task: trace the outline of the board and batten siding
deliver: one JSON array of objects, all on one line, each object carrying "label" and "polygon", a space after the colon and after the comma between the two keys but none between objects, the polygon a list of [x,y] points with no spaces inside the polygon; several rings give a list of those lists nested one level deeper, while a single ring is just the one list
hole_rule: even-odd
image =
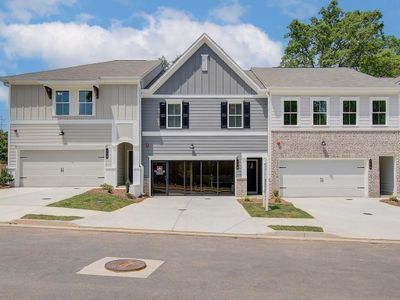
[{"label": "board and batten siding", "polygon": [[[283,128],[283,101],[284,98],[299,98],[298,115],[298,126],[302,128],[316,128],[313,126],[312,113],[312,99],[317,99],[319,96],[301,96],[297,97],[293,96],[283,96],[273,95],[270,107],[271,111],[271,128]],[[342,124],[341,107],[341,98],[346,98],[346,95],[342,96],[320,96],[322,99],[329,98],[328,103],[328,126],[322,126],[327,128],[336,127],[343,128]],[[372,126],[371,123],[372,115],[371,108],[371,97],[367,96],[362,96],[358,97],[352,96],[348,96],[349,99],[358,98],[358,124],[357,128],[375,128],[378,126]],[[382,95],[383,98],[388,98],[388,103],[387,126],[384,128],[400,128],[400,120],[399,101],[398,96],[391,95],[389,96]],[[373,98],[380,98],[375,96]],[[350,128],[352,126],[346,126]]]},{"label": "board and batten siding", "polygon": [[[82,116],[76,115],[72,116],[53,116],[53,104],[54,100],[48,98],[43,85],[11,85],[10,121],[31,120],[36,121],[45,120],[86,119],[84,120],[99,119],[132,120],[137,120],[137,114],[136,109],[138,102],[138,96],[137,85],[126,85],[108,84],[106,85],[100,85],[100,96],[98,100],[93,97],[95,113],[95,116]],[[78,101],[76,93],[70,93],[70,101],[71,105],[78,105]],[[66,87],[59,90],[69,90]]]},{"label": "board and batten siding", "polygon": [[[155,137],[143,136],[143,144],[142,159],[145,177],[149,177],[149,156],[171,156],[175,157],[181,155],[186,157],[190,156],[199,157],[208,155],[211,156],[241,155],[241,153],[258,153],[267,151],[267,136],[192,136],[194,137],[186,136],[163,137],[159,136]],[[239,165],[239,169],[236,173],[237,177],[241,177],[241,169]],[[189,147],[192,143],[194,146],[194,151]]]},{"label": "board and batten siding", "polygon": [[[10,163],[10,167],[15,167],[16,159],[16,147],[23,145],[32,145],[44,147],[47,145],[56,146],[84,144],[104,144],[111,143],[111,124],[13,124],[11,133],[10,134],[10,151],[9,155]],[[64,131],[64,135],[58,135],[62,129]]]},{"label": "board and batten siding", "polygon": [[[155,92],[157,94],[206,95],[228,95],[232,94],[236,95],[255,94],[255,91],[251,88],[211,49],[208,45],[204,44]],[[208,54],[208,72],[203,72],[201,68],[202,64],[202,55]]]},{"label": "board and batten siding", "polygon": [[[189,102],[189,129],[184,129],[185,131],[189,130],[198,131],[230,131],[234,130],[245,131],[262,131],[266,132],[268,127],[267,114],[268,105],[267,103],[267,99],[258,98],[254,99],[246,99],[245,101],[250,102],[250,129],[221,129],[221,102],[228,100],[220,99],[184,99],[185,102]],[[160,131],[159,122],[159,103],[165,99],[149,99],[142,99],[142,131]],[[172,131],[174,129],[168,129],[168,131]],[[165,131],[167,129],[161,129]]]}]

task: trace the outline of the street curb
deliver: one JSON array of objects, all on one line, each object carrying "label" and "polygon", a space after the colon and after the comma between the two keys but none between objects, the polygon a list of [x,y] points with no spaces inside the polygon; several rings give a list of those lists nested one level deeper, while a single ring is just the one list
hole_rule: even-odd
[{"label": "street curb", "polygon": [[0,223],[0,227],[36,228],[43,229],[51,229],[76,231],[99,232],[118,233],[141,234],[168,235],[193,236],[202,237],[213,237],[236,238],[261,239],[289,240],[310,241],[341,242],[355,242],[364,243],[387,244],[400,244],[400,240],[376,239],[367,239],[363,238],[359,239],[355,238],[345,238],[325,233],[317,233],[320,235],[315,235],[311,232],[294,232],[295,234],[292,235],[288,234],[293,232],[281,232],[277,231],[271,234],[237,234],[217,233],[172,231],[152,230],[136,229],[114,228],[92,227],[86,227],[60,226],[39,224],[39,222],[35,222],[36,224],[20,224],[16,221],[14,222]]}]

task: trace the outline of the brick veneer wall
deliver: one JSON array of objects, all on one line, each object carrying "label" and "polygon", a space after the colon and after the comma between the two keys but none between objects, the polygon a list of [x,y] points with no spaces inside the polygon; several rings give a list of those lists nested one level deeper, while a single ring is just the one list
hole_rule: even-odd
[{"label": "brick veneer wall", "polygon": [[246,196],[247,194],[247,178],[237,178],[236,181],[235,196],[240,197]]},{"label": "brick veneer wall", "polygon": [[[400,194],[400,131],[328,131],[272,131],[271,159],[271,169],[270,190],[279,189],[279,160],[287,158],[349,158],[372,159],[372,170],[368,169],[368,191],[369,197],[379,197],[380,191],[379,168],[379,156],[393,156],[395,160],[395,190],[397,188],[397,194]],[[326,143],[325,148],[321,144],[323,139]]]}]

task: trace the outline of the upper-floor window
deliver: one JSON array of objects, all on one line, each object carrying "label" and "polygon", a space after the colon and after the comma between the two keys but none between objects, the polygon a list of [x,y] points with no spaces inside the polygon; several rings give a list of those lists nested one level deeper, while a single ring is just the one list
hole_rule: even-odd
[{"label": "upper-floor window", "polygon": [[93,106],[92,91],[84,90],[86,91],[81,90],[80,92],[79,90],[79,115],[92,115],[93,113]]},{"label": "upper-floor window", "polygon": [[167,102],[167,128],[182,128],[182,102],[171,101]]},{"label": "upper-floor window", "polygon": [[342,102],[342,124],[345,125],[353,125],[353,126],[357,125],[357,100],[348,100],[344,99]]},{"label": "upper-floor window", "polygon": [[298,123],[298,101],[296,100],[284,100],[283,104],[284,108],[284,113],[283,111],[284,117],[284,125],[297,125]]},{"label": "upper-floor window", "polygon": [[386,125],[387,119],[387,101],[383,99],[381,100],[372,100],[372,124],[375,125]]},{"label": "upper-floor window", "polygon": [[56,115],[69,115],[69,109],[70,105],[69,100],[69,91],[56,91],[56,105],[55,112],[56,110]]},{"label": "upper-floor window", "polygon": [[319,126],[323,125],[327,125],[327,100],[313,100],[313,125]]},{"label": "upper-floor window", "polygon": [[228,106],[228,128],[242,128],[243,126],[243,102],[239,102],[241,103],[229,103]]}]

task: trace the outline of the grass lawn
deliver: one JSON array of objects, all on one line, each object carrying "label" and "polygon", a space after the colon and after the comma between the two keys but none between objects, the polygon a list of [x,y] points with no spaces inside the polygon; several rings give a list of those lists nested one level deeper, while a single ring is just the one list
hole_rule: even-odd
[{"label": "grass lawn", "polygon": [[313,216],[289,203],[275,203],[269,205],[269,210],[267,211],[264,209],[261,203],[249,203],[243,202],[242,204],[248,213],[253,217],[258,217],[281,218],[313,218]]},{"label": "grass lawn", "polygon": [[315,226],[300,226],[282,225],[271,225],[267,227],[269,227],[275,230],[286,231],[298,231],[317,232],[323,232],[323,230],[321,227]]},{"label": "grass lawn", "polygon": [[82,219],[82,217],[76,216],[57,216],[53,215],[35,214],[28,214],[24,216],[21,219],[43,220],[51,220],[66,221],[70,221],[80,219]]},{"label": "grass lawn", "polygon": [[131,199],[123,199],[115,195],[97,192],[89,192],[91,191],[85,193],[74,196],[70,198],[53,203],[52,203],[47,206],[54,207],[61,207],[68,208],[85,209],[103,211],[110,212],[134,203]]}]

